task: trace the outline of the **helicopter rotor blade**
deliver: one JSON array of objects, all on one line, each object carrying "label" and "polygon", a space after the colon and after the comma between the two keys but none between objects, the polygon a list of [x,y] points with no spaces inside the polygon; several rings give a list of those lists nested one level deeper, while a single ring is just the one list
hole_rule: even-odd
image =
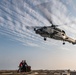
[{"label": "helicopter rotor blade", "polygon": [[37,9],[39,9],[39,11],[40,11],[42,16],[48,20],[52,25],[54,25],[52,19],[51,14],[52,16],[51,10],[47,8],[48,4],[49,3],[43,3],[39,5],[37,5]]},{"label": "helicopter rotor blade", "polygon": [[[48,5],[49,1],[48,3],[43,3],[39,5],[38,5],[34,8],[37,8],[40,12],[43,17],[48,20],[51,25],[51,27],[56,27],[60,25],[54,25],[52,18],[51,14],[52,15],[51,9],[49,12],[49,9],[45,6]],[[32,29],[33,30],[43,27],[44,26],[24,26],[28,29]]]},{"label": "helicopter rotor blade", "polygon": [[41,26],[26,26],[25,25],[26,29],[30,30],[31,29],[35,31],[37,29],[43,27]]},{"label": "helicopter rotor blade", "polygon": [[47,3],[43,3],[43,4],[38,5],[38,7],[43,17],[47,19],[51,25],[51,27],[58,27],[60,25],[55,25],[53,22],[52,15],[53,15],[51,11],[51,9],[49,9],[45,6],[49,5]]},{"label": "helicopter rotor blade", "polygon": [[[41,4],[39,4],[36,6],[38,10],[39,9],[40,12],[41,12],[41,14],[44,18],[47,19],[51,25],[51,27],[58,27],[58,26],[61,26],[61,25],[55,25],[53,21],[52,15],[54,15],[54,14],[52,14],[52,10],[51,11],[52,3],[50,1],[49,2],[47,1],[46,3],[41,3]],[[64,25],[67,25],[68,26],[70,23],[76,23],[75,21],[73,21],[69,23],[64,23]],[[49,5],[50,9],[48,8]],[[58,19],[61,19],[58,17]],[[55,16],[57,16],[55,15]],[[63,24],[62,25],[63,25]]]}]

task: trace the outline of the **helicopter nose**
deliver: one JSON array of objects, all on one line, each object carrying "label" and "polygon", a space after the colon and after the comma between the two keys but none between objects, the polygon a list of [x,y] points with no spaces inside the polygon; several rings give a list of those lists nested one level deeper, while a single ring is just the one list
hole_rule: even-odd
[{"label": "helicopter nose", "polygon": [[37,31],[36,29],[36,33],[39,34],[41,32],[39,28]]},{"label": "helicopter nose", "polygon": [[35,31],[37,35],[39,32],[38,30]]},{"label": "helicopter nose", "polygon": [[34,32],[36,32],[36,34],[40,34],[40,35],[44,33],[43,29],[38,29]]}]

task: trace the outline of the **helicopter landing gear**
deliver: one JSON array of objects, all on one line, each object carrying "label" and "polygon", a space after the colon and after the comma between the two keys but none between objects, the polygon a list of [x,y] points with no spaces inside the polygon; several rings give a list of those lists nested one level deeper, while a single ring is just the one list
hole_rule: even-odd
[{"label": "helicopter landing gear", "polygon": [[44,36],[44,41],[46,41],[46,38]]},{"label": "helicopter landing gear", "polygon": [[65,45],[65,42],[63,40],[63,45]]}]

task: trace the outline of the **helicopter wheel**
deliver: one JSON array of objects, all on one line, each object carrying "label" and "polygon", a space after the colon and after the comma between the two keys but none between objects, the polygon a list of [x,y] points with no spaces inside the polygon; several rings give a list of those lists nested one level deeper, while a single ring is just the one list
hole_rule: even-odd
[{"label": "helicopter wheel", "polygon": [[63,42],[63,45],[65,45],[65,42]]},{"label": "helicopter wheel", "polygon": [[44,36],[44,41],[46,41],[46,38]]}]

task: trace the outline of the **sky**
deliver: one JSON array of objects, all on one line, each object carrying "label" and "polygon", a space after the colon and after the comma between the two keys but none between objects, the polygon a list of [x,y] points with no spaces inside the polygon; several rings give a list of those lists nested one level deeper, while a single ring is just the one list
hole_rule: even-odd
[{"label": "sky", "polygon": [[26,60],[28,65],[30,65],[33,70],[36,69],[46,69],[50,70],[63,69],[67,69],[76,70],[76,45],[72,45],[71,43],[66,42],[66,44],[65,45],[61,44],[64,43],[61,41],[48,38],[47,37],[47,41],[45,41],[42,39],[44,38],[39,35],[35,34],[35,33],[31,28],[30,30],[25,27],[27,26],[31,27],[32,26],[51,26],[51,25],[48,20],[52,19],[53,23],[60,26],[57,28],[63,29],[70,38],[76,39],[76,0],[0,0],[0,70],[7,70],[14,69],[12,70],[18,69],[18,67],[19,63],[23,60]]}]

